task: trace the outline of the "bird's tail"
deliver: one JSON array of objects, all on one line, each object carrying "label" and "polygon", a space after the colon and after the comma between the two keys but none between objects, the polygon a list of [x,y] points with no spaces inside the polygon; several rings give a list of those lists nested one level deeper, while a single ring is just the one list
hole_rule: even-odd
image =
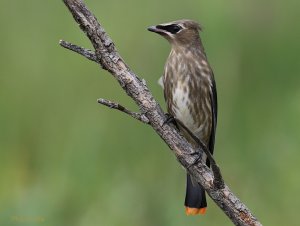
[{"label": "bird's tail", "polygon": [[187,178],[186,195],[185,200],[186,214],[188,215],[205,214],[207,205],[206,199],[205,192],[204,188],[199,184],[195,182],[194,184],[189,174],[187,174]]}]

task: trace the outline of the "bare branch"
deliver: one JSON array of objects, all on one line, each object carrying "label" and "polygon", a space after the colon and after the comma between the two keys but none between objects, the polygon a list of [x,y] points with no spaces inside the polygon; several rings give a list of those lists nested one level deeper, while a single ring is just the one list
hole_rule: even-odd
[{"label": "bare branch", "polygon": [[65,48],[75,52],[87,58],[88,59],[97,63],[97,58],[95,54],[92,50],[86,49],[84,48],[73,44],[65,41],[64,40],[60,40],[59,43],[61,46]]},{"label": "bare branch", "polygon": [[[136,103],[140,109],[141,115],[143,115],[148,119],[151,126],[160,137],[161,137],[174,153],[181,164],[195,180],[202,185],[208,194],[213,200],[231,220],[235,225],[248,226],[260,226],[261,224],[254,216],[248,208],[232,193],[226,184],[220,188],[214,183],[215,178],[211,170],[201,161],[197,162],[197,156],[193,155],[196,151],[192,146],[175,128],[164,123],[166,119],[163,111],[150,92],[146,84],[133,73],[120,56],[116,49],[114,44],[103,28],[99,23],[96,18],[86,7],[82,0],[63,0],[65,4],[82,30],[90,40],[95,50],[96,62],[111,73],[120,84],[125,91]],[[199,147],[200,151],[204,151],[202,147]],[[87,55],[86,58],[90,59]]]},{"label": "bare branch", "polygon": [[97,100],[97,102],[110,108],[118,110],[125,113],[138,120],[146,124],[149,124],[149,119],[144,115],[140,113],[134,112],[131,111],[119,104],[111,101],[100,98],[100,99]]}]

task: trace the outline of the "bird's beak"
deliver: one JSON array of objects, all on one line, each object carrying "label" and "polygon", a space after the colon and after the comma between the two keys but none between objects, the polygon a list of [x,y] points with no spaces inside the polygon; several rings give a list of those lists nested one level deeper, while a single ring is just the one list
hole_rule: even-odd
[{"label": "bird's beak", "polygon": [[151,26],[147,28],[147,30],[152,32],[159,33],[163,33],[161,29],[157,28],[157,26]]},{"label": "bird's beak", "polygon": [[157,32],[157,30],[156,26],[151,26],[147,28],[147,30],[153,32]]}]

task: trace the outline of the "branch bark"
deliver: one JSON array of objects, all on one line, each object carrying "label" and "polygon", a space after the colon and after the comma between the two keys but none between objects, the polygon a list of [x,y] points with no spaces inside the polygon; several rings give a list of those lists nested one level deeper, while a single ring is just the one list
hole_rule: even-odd
[{"label": "branch bark", "polygon": [[[179,132],[174,127],[164,123],[166,119],[165,115],[161,108],[152,95],[145,83],[130,70],[117,51],[114,44],[94,15],[86,7],[82,0],[63,0],[65,4],[82,30],[90,40],[94,48],[95,52],[83,48],[64,41],[60,41],[60,45],[82,55],[88,59],[96,62],[104,69],[109,71],[115,78],[128,95],[132,98],[140,109],[140,113],[133,113],[123,107],[117,107],[121,105],[107,104],[106,105],[122,111],[141,121],[145,120],[165,142],[173,152],[182,166],[193,176],[195,180],[202,185],[208,194],[213,200],[231,220],[235,225],[248,226],[257,226],[261,225],[248,208],[234,195],[225,183],[221,187],[214,183],[215,178],[211,170],[206,165],[201,162],[197,162],[197,157],[193,154],[199,150],[195,150]],[[198,148],[203,152],[203,147]]]}]

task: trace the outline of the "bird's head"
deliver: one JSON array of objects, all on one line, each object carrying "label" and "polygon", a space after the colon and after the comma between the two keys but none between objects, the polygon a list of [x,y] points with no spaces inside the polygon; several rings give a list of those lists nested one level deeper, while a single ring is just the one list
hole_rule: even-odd
[{"label": "bird's head", "polygon": [[149,27],[148,30],[155,33],[159,34],[165,38],[173,45],[189,45],[200,41],[199,32],[201,29],[200,25],[196,22],[191,20],[183,19],[184,20],[172,21],[174,22],[165,23],[154,26]]}]

